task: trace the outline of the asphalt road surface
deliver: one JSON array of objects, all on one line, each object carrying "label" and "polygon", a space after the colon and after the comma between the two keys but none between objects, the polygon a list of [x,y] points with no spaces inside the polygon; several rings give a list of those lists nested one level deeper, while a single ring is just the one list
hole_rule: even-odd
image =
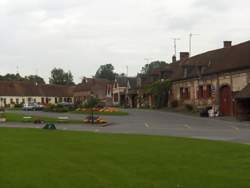
[{"label": "asphalt road surface", "polygon": [[[218,119],[203,118],[180,114],[168,112],[148,110],[128,110],[129,114],[128,116],[102,116],[107,119],[112,123],[108,126],[102,127],[95,125],[96,126],[88,125],[79,125],[61,124],[57,124],[57,128],[60,130],[81,131],[90,131],[104,133],[114,133],[135,134],[171,136],[175,136],[196,138],[214,140],[221,140],[234,142],[238,142],[246,144],[250,144],[250,122],[244,122],[226,121]],[[33,115],[55,117],[62,117],[66,116],[72,119],[83,119],[87,115],[73,114],[61,114],[42,112],[24,112],[28,115]],[[44,125],[39,125],[16,123],[7,123],[3,124],[0,124],[0,127],[34,128],[40,128]],[[23,112],[17,112],[20,113],[25,113]]]}]

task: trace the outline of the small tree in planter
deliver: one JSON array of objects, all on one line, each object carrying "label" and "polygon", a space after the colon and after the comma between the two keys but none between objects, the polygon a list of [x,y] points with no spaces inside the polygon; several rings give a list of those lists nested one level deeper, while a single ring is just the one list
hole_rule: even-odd
[{"label": "small tree in planter", "polygon": [[84,105],[85,108],[89,109],[89,110],[91,113],[91,123],[94,124],[94,108],[97,107],[97,106],[100,102],[101,101],[97,98],[93,96],[89,97],[91,98],[88,98]]}]

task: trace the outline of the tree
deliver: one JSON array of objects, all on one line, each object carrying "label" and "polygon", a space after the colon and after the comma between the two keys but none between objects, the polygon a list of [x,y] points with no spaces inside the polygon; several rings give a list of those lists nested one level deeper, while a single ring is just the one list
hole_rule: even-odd
[{"label": "tree", "polygon": [[91,114],[91,123],[94,124],[94,112],[93,108],[95,108],[100,102],[101,101],[97,98],[93,96],[92,96],[88,98],[84,105],[84,108],[86,108],[90,110]]},{"label": "tree", "polygon": [[156,98],[156,102],[157,102],[156,106],[157,108],[161,108],[165,106],[167,104],[168,100],[168,94],[171,87],[171,81],[169,80],[163,80],[165,81],[159,80],[161,81],[157,81],[151,84],[146,86],[145,89],[146,93],[150,94]]},{"label": "tree", "polygon": [[97,71],[95,77],[97,78],[106,79],[112,81],[115,79],[116,73],[114,73],[114,66],[111,64],[107,64],[105,65],[101,65],[99,69]]},{"label": "tree", "polygon": [[51,77],[49,78],[49,82],[50,84],[63,85],[74,85],[73,78],[73,76],[71,72],[70,71],[66,72],[64,72],[64,70],[60,68],[54,68],[51,72]]},{"label": "tree", "polygon": [[19,74],[18,73],[16,74],[7,74],[4,76],[0,76],[0,80],[15,81],[23,81],[26,79],[24,78]]},{"label": "tree", "polygon": [[11,81],[30,81],[34,83],[43,84],[45,84],[45,82],[43,78],[36,75],[32,75],[23,77],[19,74],[18,73],[16,74],[6,74],[5,76],[1,76],[0,74],[0,80]]},{"label": "tree", "polygon": [[45,82],[43,78],[39,76],[35,75],[31,75],[29,76],[25,76],[25,80],[31,81],[31,82],[39,84],[45,84]]},{"label": "tree", "polygon": [[150,74],[154,69],[161,68],[167,65],[166,62],[162,61],[154,61],[149,64],[147,64],[143,67],[142,68],[141,73],[146,74]]}]

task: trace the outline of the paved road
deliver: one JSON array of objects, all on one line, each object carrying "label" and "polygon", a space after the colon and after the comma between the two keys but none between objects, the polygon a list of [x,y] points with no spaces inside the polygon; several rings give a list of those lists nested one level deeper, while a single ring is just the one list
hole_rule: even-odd
[{"label": "paved road", "polygon": [[[197,138],[215,140],[222,140],[250,144],[250,123],[246,122],[245,123],[225,121],[217,119],[212,119],[196,117],[186,115],[167,112],[160,111],[144,110],[127,110],[131,114],[128,116],[105,116],[112,124],[106,127],[93,126],[89,125],[58,125],[58,129],[62,130],[85,131],[89,131],[109,133],[126,133],[135,134],[158,135],[164,135]],[[59,114],[40,112],[26,112],[27,115],[44,115],[52,117],[67,116],[73,119],[83,119],[85,115],[73,114]],[[43,125],[22,124],[18,123],[16,124],[10,123],[5,124],[0,124],[0,127],[19,127],[24,128],[28,127],[37,128],[41,128]]]}]

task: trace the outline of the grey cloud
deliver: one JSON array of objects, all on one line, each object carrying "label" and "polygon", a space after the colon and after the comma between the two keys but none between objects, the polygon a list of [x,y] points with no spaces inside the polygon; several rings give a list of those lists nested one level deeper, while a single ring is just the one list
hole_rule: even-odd
[{"label": "grey cloud", "polygon": [[[235,43],[249,39],[249,34],[246,30],[242,31],[248,21],[250,14],[246,7],[250,6],[249,2],[245,0],[241,0],[242,4],[238,3],[238,9],[235,9],[231,2],[226,2],[222,0],[210,2],[206,0],[189,0],[185,1],[181,0],[105,0],[21,0],[0,0],[0,29],[1,33],[0,38],[0,56],[1,74],[9,72],[15,72],[16,66],[19,65],[20,71],[24,74],[34,73],[34,69],[39,69],[39,73],[48,79],[50,69],[56,66],[71,70],[75,75],[76,82],[83,75],[89,76],[93,75],[100,64],[109,63],[113,63],[116,68],[119,72],[124,72],[126,65],[130,66],[130,74],[135,75],[136,73],[145,62],[145,58],[163,59],[169,62],[171,58],[173,50],[171,37],[176,36],[184,38],[178,45],[178,50],[186,50],[187,42],[185,39],[189,32],[198,32],[203,36],[202,39],[194,41],[194,53],[211,49],[216,42],[222,37],[221,33],[232,31],[226,38],[234,36]],[[228,16],[232,19],[231,23],[225,26],[225,22],[228,22]],[[200,48],[195,48],[197,44]],[[234,12],[229,11],[233,8]]]}]

